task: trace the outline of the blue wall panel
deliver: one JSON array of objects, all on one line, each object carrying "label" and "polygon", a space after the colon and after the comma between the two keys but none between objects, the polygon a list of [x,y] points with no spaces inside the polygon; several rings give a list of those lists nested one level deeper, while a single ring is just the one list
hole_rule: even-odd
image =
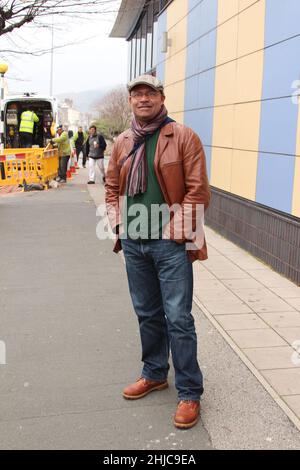
[{"label": "blue wall panel", "polygon": [[200,98],[198,93],[199,85],[199,75],[195,75],[191,77],[186,79],[185,84],[185,103],[184,108],[185,110],[189,110],[197,108],[199,108]]},{"label": "blue wall panel", "polygon": [[[264,67],[263,90],[263,99],[268,98],[287,96],[291,95],[293,91],[292,85],[295,80],[299,80],[300,67],[298,58],[300,49],[300,37],[297,37],[271,47],[266,49],[264,53]],[[299,20],[299,33],[300,31],[300,18]]]},{"label": "blue wall panel", "polygon": [[[208,174],[210,177],[211,163],[211,150],[213,127],[213,109],[214,103],[215,81],[216,41],[216,32],[218,5],[218,0],[205,0],[201,1],[189,0],[188,28],[188,42],[186,62],[185,105],[184,123],[195,131],[201,139],[205,149]],[[208,33],[212,29],[214,30]]]},{"label": "blue wall panel", "polygon": [[199,72],[200,56],[200,44],[199,40],[197,40],[189,45],[187,49],[186,62],[186,77],[188,77],[195,74]]},{"label": "blue wall panel", "polygon": [[197,39],[207,33],[212,29],[216,28],[217,20],[218,0],[204,0],[196,2],[195,0],[189,0],[189,4],[188,7],[189,11],[188,18],[188,44],[193,41]]},{"label": "blue wall panel", "polygon": [[[291,213],[292,209],[293,185],[295,164],[296,142],[298,107],[292,103],[290,98],[266,101],[262,103],[261,114],[260,141],[257,172],[256,191],[256,201],[263,204],[284,212]],[[273,154],[275,153],[289,154],[293,156]]]},{"label": "blue wall panel", "polygon": [[292,206],[293,186],[295,159],[294,155],[291,157],[283,155],[265,154],[259,154],[259,165],[257,179],[256,201],[260,203],[284,212],[291,213]]},{"label": "blue wall panel", "polygon": [[266,0],[266,11],[265,34],[265,46],[269,46],[269,45],[288,38],[295,35],[299,34],[300,30],[300,0]]},{"label": "blue wall panel", "polygon": [[199,41],[199,71],[206,70],[210,68],[215,67],[216,58],[217,36],[216,30],[214,30],[202,37]]},{"label": "blue wall panel", "polygon": [[166,31],[167,29],[167,10],[166,10],[159,16],[158,21],[158,30],[157,51],[157,61],[156,74],[159,79],[163,82],[164,82],[165,74],[165,62],[166,54],[161,52],[162,38],[162,32]]},{"label": "blue wall panel", "polygon": [[269,100],[262,102],[261,107],[260,140],[259,151],[268,152],[273,152],[285,154],[290,154],[294,155],[296,152],[296,137],[298,113],[298,106],[292,103],[291,98],[285,98],[283,99]]},{"label": "blue wall panel", "polygon": [[207,107],[214,107],[215,87],[215,69],[211,69],[198,75],[199,79],[198,80],[198,103],[200,108]]},{"label": "blue wall panel", "polygon": [[188,7],[189,9],[190,10],[197,6],[201,3],[204,3],[202,2],[207,0],[190,0],[189,3]]},{"label": "blue wall panel", "polygon": [[[261,111],[259,153],[257,170],[256,193],[256,201],[271,207],[288,213],[292,211],[293,184],[294,178],[297,135],[298,105],[293,103],[290,96],[295,91],[292,87],[294,81],[299,79],[299,61],[294,59],[299,56],[300,44],[300,38],[294,36],[300,33],[300,0],[266,0],[265,33],[264,69]],[[284,40],[281,44],[271,45]]]},{"label": "blue wall panel", "polygon": [[194,111],[185,111],[185,117],[184,124],[193,129],[199,136],[203,144],[205,150],[207,166],[208,176],[210,176],[211,168],[211,148],[213,125],[213,108],[209,108],[207,109],[202,109]]}]

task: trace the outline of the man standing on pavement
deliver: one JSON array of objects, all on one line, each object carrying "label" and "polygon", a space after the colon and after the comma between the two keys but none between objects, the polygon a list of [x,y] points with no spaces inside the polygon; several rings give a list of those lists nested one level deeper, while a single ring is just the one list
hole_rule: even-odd
[{"label": "man standing on pavement", "polygon": [[85,144],[87,137],[86,133],[84,132],[82,127],[79,127],[77,132],[75,134],[73,140],[75,144],[76,152],[77,163],[78,163],[80,154],[82,153],[82,165],[84,169],[86,164]]},{"label": "man standing on pavement", "polygon": [[[129,100],[133,114],[131,129],[122,133],[115,142],[106,176],[106,201],[108,214],[112,228],[117,235],[114,251],[123,250],[125,258],[130,293],[139,324],[142,347],[143,368],[140,379],[124,389],[123,396],[127,399],[140,399],[155,390],[162,390],[168,387],[167,377],[169,368],[169,347],[171,350],[175,372],[175,383],[178,394],[178,404],[174,419],[174,426],[186,429],[196,424],[200,414],[200,397],[203,392],[203,377],[197,361],[197,340],[192,312],[193,284],[192,261],[208,258],[203,230],[198,237],[194,237],[200,207],[200,212],[207,208],[210,198],[204,151],[199,137],[190,129],[173,121],[168,115],[164,105],[165,97],[162,83],[156,77],[145,75],[136,78],[128,84]],[[155,218],[152,211],[156,206],[169,208],[169,218],[161,217]],[[183,230],[183,223],[187,226],[191,225],[191,230]],[[138,224],[134,218],[138,212]]]},{"label": "man standing on pavement", "polygon": [[67,131],[63,130],[63,126],[61,124],[57,129],[58,137],[51,139],[50,142],[52,144],[57,144],[58,148],[59,159],[59,163],[58,176],[57,181],[61,183],[66,183],[68,162],[69,162],[71,150],[69,139]]},{"label": "man standing on pavement", "polygon": [[102,176],[103,184],[105,181],[104,156],[104,152],[106,148],[106,143],[104,138],[99,132],[98,134],[96,126],[92,125],[89,129],[89,136],[86,143],[86,153],[89,159],[89,179],[88,184],[95,184],[95,177],[96,165],[98,165],[100,172]]},{"label": "man standing on pavement", "polygon": [[19,130],[20,142],[21,148],[31,148],[33,144],[33,140],[34,124],[39,122],[39,119],[35,112],[28,110],[25,111],[21,113],[21,120]]}]

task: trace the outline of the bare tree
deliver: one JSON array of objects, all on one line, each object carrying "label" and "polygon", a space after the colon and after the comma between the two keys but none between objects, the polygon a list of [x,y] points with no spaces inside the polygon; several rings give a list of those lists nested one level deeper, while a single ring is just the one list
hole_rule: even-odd
[{"label": "bare tree", "polygon": [[128,103],[128,94],[125,87],[117,87],[105,95],[100,102],[96,104],[95,108],[99,113],[100,119],[98,125],[106,136],[106,137],[111,139],[125,130],[129,127],[131,119],[131,110]]},{"label": "bare tree", "polygon": [[98,14],[109,13],[117,11],[118,0],[33,0],[0,0],[0,36],[10,33],[16,29],[18,29],[27,24],[34,23],[38,23],[39,20],[52,15],[57,15],[61,18],[62,16],[75,17],[81,17]]}]

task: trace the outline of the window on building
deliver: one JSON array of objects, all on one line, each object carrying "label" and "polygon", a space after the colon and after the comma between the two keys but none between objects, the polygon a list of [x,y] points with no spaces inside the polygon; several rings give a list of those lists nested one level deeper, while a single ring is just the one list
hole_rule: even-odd
[{"label": "window on building", "polygon": [[135,77],[136,59],[136,39],[134,36],[131,41],[131,77],[129,78],[133,79]]},{"label": "window on building", "polygon": [[128,40],[131,43],[129,55],[130,53],[129,79],[132,79],[140,74],[149,72],[154,73],[154,70],[157,64],[157,51],[158,17],[159,14],[164,7],[169,4],[171,0],[150,0],[146,5],[144,10],[131,36]]},{"label": "window on building", "polygon": [[131,78],[131,71],[132,55],[132,41],[130,41],[128,45],[128,67],[127,74],[129,78],[130,80]]},{"label": "window on building", "polygon": [[153,44],[153,3],[151,2],[148,7],[147,12],[147,29],[146,50],[146,71],[148,71],[152,69],[153,64],[152,60]]},{"label": "window on building", "polygon": [[141,27],[141,61],[140,72],[141,74],[145,73],[146,69],[146,45],[147,25],[147,15],[145,14],[142,20]]},{"label": "window on building", "polygon": [[139,28],[137,32],[136,41],[136,76],[140,75],[141,63],[141,28]]}]

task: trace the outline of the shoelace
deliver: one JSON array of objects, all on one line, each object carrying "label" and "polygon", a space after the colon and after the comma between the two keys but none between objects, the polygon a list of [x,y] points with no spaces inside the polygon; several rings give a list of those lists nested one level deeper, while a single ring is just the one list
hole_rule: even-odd
[{"label": "shoelace", "polygon": [[197,402],[192,400],[181,400],[178,405],[181,406],[184,404],[195,405],[196,407]]}]

